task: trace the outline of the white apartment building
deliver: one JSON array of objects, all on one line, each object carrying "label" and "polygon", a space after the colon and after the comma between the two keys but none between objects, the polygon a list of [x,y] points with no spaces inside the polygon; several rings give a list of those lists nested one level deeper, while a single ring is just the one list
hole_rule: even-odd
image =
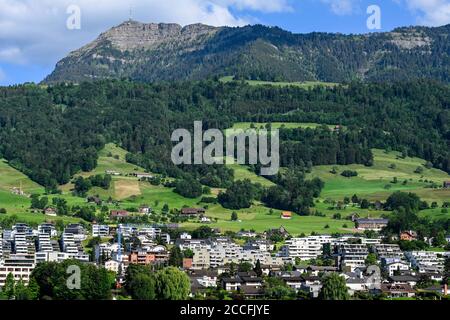
[{"label": "white apartment building", "polygon": [[92,227],[92,236],[94,237],[98,237],[102,238],[110,236],[109,235],[109,226],[105,225],[93,224]]},{"label": "white apartment building", "polygon": [[35,252],[35,247],[29,236],[29,233],[21,232],[15,232],[13,233],[14,239],[14,250],[15,254],[19,255],[23,255],[32,254]]},{"label": "white apartment building", "polygon": [[361,238],[361,244],[366,245],[377,245],[381,244],[382,239],[380,238],[376,238],[372,239],[368,238]]},{"label": "white apartment building", "polygon": [[35,259],[34,255],[12,255],[6,259],[5,258],[2,264],[0,264],[0,287],[4,287],[7,276],[11,273],[16,281],[23,280],[25,284],[28,284],[31,272],[35,267]]},{"label": "white apartment building", "polygon": [[335,239],[328,235],[323,235],[319,236],[313,236],[302,238],[294,238],[287,240],[285,244],[282,248],[282,256],[287,257],[294,259],[298,258],[301,260],[309,260],[317,258],[323,253],[323,245],[331,243],[335,241]]},{"label": "white apartment building", "polygon": [[375,248],[375,252],[380,260],[383,258],[387,258],[404,259],[404,254],[400,248],[398,244],[379,244],[374,247]]},{"label": "white apartment building", "polygon": [[89,262],[89,255],[85,253],[81,252],[74,254],[75,253],[60,252],[55,251],[51,252],[36,252],[35,256],[35,260],[36,264],[46,262],[62,262],[66,260],[72,259],[77,260],[83,262]]},{"label": "white apartment building", "polygon": [[50,237],[56,237],[58,234],[56,229],[54,225],[49,223],[44,223],[38,226],[38,234],[40,234],[44,233],[49,234]]},{"label": "white apartment building", "polygon": [[51,243],[51,239],[49,234],[45,233],[40,233],[38,237],[38,251],[41,252],[51,252],[53,251],[53,247]]},{"label": "white apartment building", "polygon": [[414,268],[418,268],[419,272],[423,272],[427,271],[431,269],[435,269],[439,272],[442,272],[444,269],[444,265],[445,259],[442,253],[433,252],[429,251],[413,251],[409,252],[405,252],[405,256]]},{"label": "white apartment building", "polygon": [[161,232],[162,232],[160,228],[149,227],[145,227],[138,230],[138,235],[143,235],[148,237],[152,239],[155,239],[161,236]]},{"label": "white apartment building", "polygon": [[67,253],[76,255],[77,253],[78,255],[78,247],[75,241],[74,235],[70,233],[64,233],[62,236],[62,250]]}]

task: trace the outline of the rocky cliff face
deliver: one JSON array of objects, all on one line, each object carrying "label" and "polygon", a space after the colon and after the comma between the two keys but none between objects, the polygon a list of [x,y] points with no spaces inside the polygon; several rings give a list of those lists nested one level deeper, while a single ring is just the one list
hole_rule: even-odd
[{"label": "rocky cliff face", "polygon": [[217,27],[195,24],[183,27],[177,24],[147,24],[134,21],[127,21],[103,33],[93,42],[73,52],[58,63],[53,73],[43,81],[49,83],[70,81],[74,82],[123,77],[143,81],[201,79],[213,76],[232,75],[247,79],[296,81],[313,80],[340,82],[358,79],[368,81],[408,79],[418,77],[427,77],[450,82],[450,68],[449,64],[450,44],[448,40],[450,26],[435,28],[418,27],[397,29],[392,32],[366,35],[348,35],[316,33],[308,34],[295,34],[276,28],[265,27],[260,25],[239,28]]}]

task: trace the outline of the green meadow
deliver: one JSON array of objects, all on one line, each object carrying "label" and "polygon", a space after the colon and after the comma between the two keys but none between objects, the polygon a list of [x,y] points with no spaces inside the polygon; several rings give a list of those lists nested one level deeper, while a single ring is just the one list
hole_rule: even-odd
[{"label": "green meadow", "polygon": [[[316,81],[294,82],[277,82],[267,81],[249,80],[245,80],[246,83],[250,85],[257,86],[265,85],[272,86],[283,87],[287,87],[291,86],[306,89],[310,89],[316,87],[331,87],[329,88],[335,87],[339,85],[338,83],[324,82]],[[234,76],[225,76],[220,79],[221,82],[226,83],[238,81],[234,80]]]},{"label": "green meadow", "polygon": [[[341,200],[346,196],[351,196],[354,194],[372,200],[384,200],[391,194],[396,191],[414,192],[420,196],[421,198],[430,202],[435,201],[440,204],[444,201],[450,201],[450,189],[430,188],[434,184],[442,186],[443,182],[450,179],[450,176],[445,172],[435,169],[428,169],[424,167],[425,161],[418,158],[401,158],[399,152],[391,152],[387,153],[382,150],[374,149],[374,164],[371,168],[360,165],[334,166],[315,166],[308,178],[320,177],[325,183],[325,187],[320,196],[325,199],[328,198],[336,200]],[[343,170],[351,170],[359,172],[357,177],[347,178],[340,175]],[[423,167],[423,172],[419,174],[414,171],[419,167]],[[337,168],[337,174],[331,174],[333,167]],[[396,177],[398,183],[392,183]]]},{"label": "green meadow", "polygon": [[[304,129],[315,129],[321,126],[323,126],[322,124],[314,123],[289,122],[273,122],[271,123],[270,123],[272,128],[275,129],[285,128],[286,129],[295,129],[299,128]],[[231,128],[236,130],[240,129],[245,130],[252,128],[252,125],[256,130],[261,129],[265,129],[267,124],[268,123],[260,123],[244,122],[240,122],[235,124],[233,124],[235,125]],[[335,129],[336,125],[325,125],[327,126],[331,129]]]},{"label": "green meadow", "polygon": [[[384,200],[393,192],[398,190],[418,193],[424,200],[441,202],[450,200],[450,190],[429,188],[433,182],[441,186],[443,181],[449,180],[449,175],[439,170],[424,168],[425,161],[417,158],[401,158],[399,153],[395,152],[386,153],[382,150],[374,150],[374,164],[371,168],[360,165],[339,166],[315,166],[307,178],[319,177],[325,181],[325,187],[313,210],[325,216],[295,216],[289,221],[280,218],[281,211],[271,210],[258,202],[248,209],[237,210],[238,221],[231,221],[232,210],[227,210],[216,204],[207,204],[207,216],[212,219],[211,227],[215,227],[224,231],[255,230],[259,232],[283,226],[293,235],[306,234],[313,232],[322,233],[342,233],[355,232],[354,225],[345,218],[356,212],[361,217],[378,217],[389,212],[362,209],[351,205],[338,211],[328,202],[342,200],[355,194],[359,197],[371,200]],[[123,209],[136,208],[143,204],[151,206],[158,213],[166,203],[170,209],[177,208],[206,206],[197,199],[187,199],[177,194],[170,188],[150,184],[127,175],[136,171],[144,172],[143,168],[127,163],[125,159],[126,151],[112,144],[108,144],[100,153],[97,168],[91,172],[79,173],[85,177],[104,173],[108,170],[119,172],[121,176],[113,176],[111,187],[107,190],[96,188],[90,190],[89,195],[98,195],[105,200],[110,197],[119,201],[118,207]],[[12,194],[10,188],[21,185],[26,193],[44,193],[44,188],[33,182],[24,175],[11,167],[6,162],[0,161],[0,208],[5,207],[9,214],[16,214],[22,222],[37,223],[61,218],[53,218],[40,214],[34,214],[29,211],[30,202],[29,198]],[[228,165],[235,170],[235,180],[247,179],[265,186],[273,186],[272,182],[253,173],[245,166],[235,163]],[[48,197],[62,197],[71,205],[86,205],[86,199],[71,195],[73,184],[61,186],[62,194]],[[435,218],[446,217],[439,208],[421,211],[420,215]],[[358,172],[358,177],[346,178],[339,174],[344,170],[354,170]],[[184,228],[193,229],[202,225],[198,222],[183,223]],[[293,126],[312,127],[319,124],[289,124]],[[421,174],[413,173],[420,165],[425,169]],[[77,218],[63,217],[63,221],[70,222],[77,221]],[[215,196],[222,190],[213,188],[211,196]],[[338,220],[332,217],[339,212],[342,218]],[[246,124],[236,124],[236,128],[245,128]],[[337,168],[338,174],[331,174],[333,167]],[[398,183],[391,183],[396,176]]]}]

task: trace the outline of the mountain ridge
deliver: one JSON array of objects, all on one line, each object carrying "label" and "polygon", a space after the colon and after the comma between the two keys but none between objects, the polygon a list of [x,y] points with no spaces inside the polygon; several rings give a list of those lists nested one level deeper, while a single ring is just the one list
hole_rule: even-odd
[{"label": "mountain ridge", "polygon": [[414,78],[432,78],[446,82],[450,82],[450,47],[448,39],[450,32],[450,25],[432,28],[426,27],[407,27],[397,28],[390,32],[349,35],[316,32],[305,34],[295,34],[277,27],[270,27],[259,25],[240,27],[215,27],[202,24],[195,24],[183,26],[173,23],[143,23],[131,20],[122,23],[104,32],[94,41],[72,52],[65,58],[58,62],[54,71],[45,79],[43,83],[76,82],[104,79],[128,78],[132,80],[149,82],[167,80],[199,80],[216,76],[233,75],[237,78],[257,80],[316,81],[344,82],[355,80],[371,81],[402,80]]}]

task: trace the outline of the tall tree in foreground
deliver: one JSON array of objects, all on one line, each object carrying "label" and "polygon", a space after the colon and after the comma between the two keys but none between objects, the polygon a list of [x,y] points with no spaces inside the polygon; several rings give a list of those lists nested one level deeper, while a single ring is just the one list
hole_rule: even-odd
[{"label": "tall tree in foreground", "polygon": [[323,285],[320,293],[319,298],[323,300],[350,300],[346,284],[345,279],[336,273],[332,273],[324,277],[323,281]]},{"label": "tall tree in foreground", "polygon": [[9,273],[7,276],[3,290],[6,297],[6,298],[10,300],[14,298],[15,294],[15,284],[14,277],[12,273]]},{"label": "tall tree in foreground", "polygon": [[188,298],[190,291],[190,280],[188,276],[183,272],[173,267],[169,267],[156,272],[156,296],[158,300],[184,300]]}]

